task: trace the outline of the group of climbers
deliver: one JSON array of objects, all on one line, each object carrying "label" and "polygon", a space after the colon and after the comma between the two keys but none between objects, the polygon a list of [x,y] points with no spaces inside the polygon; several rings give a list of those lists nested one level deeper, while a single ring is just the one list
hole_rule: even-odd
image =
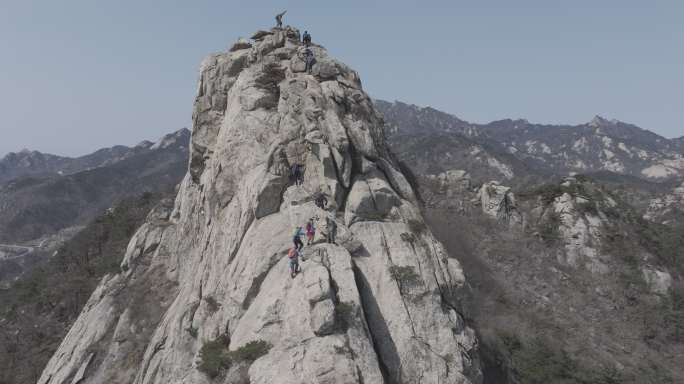
[{"label": "group of climbers", "polygon": [[[300,272],[299,260],[302,255],[302,251],[304,247],[304,243],[302,240],[302,236],[306,235],[307,241],[307,246],[313,245],[316,233],[315,221],[317,221],[319,217],[312,217],[307,222],[305,229],[300,226],[297,227],[293,235],[293,246],[288,251],[288,256],[289,262],[288,264],[291,277],[294,278],[298,272]],[[336,244],[337,224],[332,216],[327,216],[326,221],[327,233],[323,235],[327,239],[327,243],[332,244]]]},{"label": "group of climbers", "polygon": [[304,244],[300,237],[303,235],[302,227],[297,227],[293,235],[293,247],[289,249],[288,254],[289,263],[288,264],[291,277],[294,278],[300,270],[299,264],[299,260]]},{"label": "group of climbers", "polygon": [[[311,42],[311,35],[306,30],[302,36],[302,42],[306,47],[301,58],[305,63],[305,71],[310,74],[312,69],[315,62],[315,58],[313,53],[310,48]],[[283,11],[275,16],[276,24],[276,28],[282,28],[282,18],[287,11]]]},{"label": "group of climbers", "polygon": [[[307,246],[313,245],[316,233],[316,229],[314,221],[318,219],[317,217],[308,219],[305,230],[300,226],[297,227],[293,235],[293,247],[289,249],[288,253],[290,274],[293,279],[300,270],[299,262],[304,244],[301,237],[306,234],[307,240]],[[307,30],[302,36],[302,42],[306,48],[304,50],[301,58],[305,63],[305,71],[310,74],[315,62],[315,57],[313,52],[310,48],[311,44],[311,36]],[[303,176],[304,168],[302,164],[297,163],[293,163],[290,168],[290,178],[292,183],[296,186],[301,186],[303,183]],[[326,238],[328,243],[334,244],[337,231],[337,225],[333,217],[326,217],[326,224],[328,231]],[[318,192],[314,197],[314,202],[317,207],[324,210],[327,208],[328,200],[325,194]],[[277,28],[282,28],[282,17],[285,12],[276,15]]]},{"label": "group of climbers", "polygon": [[311,44],[311,35],[306,30],[302,37],[302,43],[305,45],[306,49],[304,50],[303,59],[305,63],[305,69],[307,73],[311,73],[311,71],[315,62],[315,58],[313,53],[309,47]]},{"label": "group of climbers", "polygon": [[[317,229],[315,222],[320,219],[317,215],[308,219],[304,228],[300,226],[296,227],[292,238],[293,246],[288,250],[289,266],[290,275],[293,279],[300,270],[299,261],[304,247],[304,243],[301,237],[306,236],[307,241],[306,245],[311,247],[314,243]],[[329,244],[336,244],[337,226],[333,214],[326,216],[326,223],[327,233],[323,234]],[[327,211],[328,199],[325,193],[319,191],[313,197],[315,206],[322,210]],[[294,185],[301,186],[303,177],[301,166],[294,164],[291,168],[291,175]]]}]

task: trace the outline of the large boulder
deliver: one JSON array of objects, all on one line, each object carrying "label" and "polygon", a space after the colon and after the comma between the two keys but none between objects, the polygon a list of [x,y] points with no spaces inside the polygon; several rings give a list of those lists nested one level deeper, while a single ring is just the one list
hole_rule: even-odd
[{"label": "large boulder", "polygon": [[335,330],[335,306],[332,300],[329,299],[315,303],[311,311],[311,319],[310,321],[312,330],[316,336],[322,336],[330,334]]},{"label": "large boulder", "polygon": [[401,200],[379,171],[374,171],[355,180],[353,184],[346,203],[345,222],[347,226],[351,226],[354,222],[366,220],[375,221],[380,221],[389,220],[393,209],[401,204]]}]

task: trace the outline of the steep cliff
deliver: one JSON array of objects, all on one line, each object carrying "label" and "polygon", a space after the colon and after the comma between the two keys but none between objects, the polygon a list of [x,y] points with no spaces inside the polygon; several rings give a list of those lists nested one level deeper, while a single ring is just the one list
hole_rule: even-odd
[{"label": "steep cliff", "polygon": [[[105,277],[40,377],[39,384],[84,383],[334,383],[476,383],[481,381],[476,337],[458,312],[460,289],[466,284],[461,268],[425,226],[413,191],[386,145],[382,120],[353,70],[329,56],[321,46],[311,46],[316,62],[307,74],[298,30],[288,27],[254,33],[253,42],[239,41],[228,53],[213,54],[202,63],[194,110],[189,168],[173,205],[159,205],[132,238],[119,273]],[[322,228],[326,218],[338,223],[337,245],[326,243],[318,233],[316,243],[304,248],[300,274],[291,279],[287,269],[287,254],[294,228],[304,225],[310,217]],[[259,355],[222,365],[216,376],[197,369],[208,360],[215,341],[222,356],[244,352],[245,346],[264,345]],[[295,163],[304,165],[303,185],[292,185],[288,170]],[[315,193],[327,194],[329,203],[325,210],[313,204]]]}]

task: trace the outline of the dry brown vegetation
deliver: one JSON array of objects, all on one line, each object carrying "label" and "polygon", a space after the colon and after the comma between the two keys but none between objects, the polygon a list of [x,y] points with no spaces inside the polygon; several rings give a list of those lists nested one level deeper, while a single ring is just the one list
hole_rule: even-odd
[{"label": "dry brown vegetation", "polygon": [[[681,283],[673,288],[669,296],[659,298],[649,293],[634,265],[618,258],[611,267],[614,273],[599,277],[583,268],[572,268],[561,265],[556,256],[561,250],[558,244],[531,236],[534,229],[525,232],[511,229],[477,213],[466,216],[443,210],[427,210],[426,216],[433,232],[446,246],[450,256],[458,259],[465,270],[470,290],[463,307],[466,320],[477,329],[480,336],[486,383],[676,383],[684,374],[673,357],[684,351],[681,337],[684,321],[684,305]],[[671,256],[674,249],[684,250],[684,243],[673,240],[674,232],[668,231],[652,236],[640,232],[652,233],[650,225],[643,228],[627,223],[621,228],[624,238],[628,232],[635,243],[623,246],[633,251],[640,249],[640,242],[649,241],[652,248]]]}]

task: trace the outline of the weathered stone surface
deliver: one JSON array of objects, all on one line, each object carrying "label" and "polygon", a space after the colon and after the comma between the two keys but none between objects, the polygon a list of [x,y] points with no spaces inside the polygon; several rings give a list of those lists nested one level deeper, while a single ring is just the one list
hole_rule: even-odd
[{"label": "weathered stone surface", "polygon": [[88,366],[92,360],[94,356],[94,353],[90,353],[77,372],[73,379],[71,383],[74,384],[78,384],[85,376],[85,372]]},{"label": "weathered stone surface", "polygon": [[272,35],[274,33],[271,31],[260,30],[256,32],[251,36],[251,39],[256,40],[262,39],[264,37],[268,35]]},{"label": "weathered stone surface", "polygon": [[311,310],[311,317],[310,322],[312,330],[316,336],[322,336],[330,334],[334,331],[335,325],[335,305],[331,299],[326,299],[315,304]]},{"label": "weathered stone surface", "polygon": [[576,267],[583,264],[590,270],[597,273],[604,273],[608,272],[607,266],[601,258],[600,246],[602,221],[599,216],[586,213],[580,214],[575,208],[578,202],[581,197],[574,197],[568,193],[565,193],[555,199],[553,203],[553,211],[562,219],[558,229],[560,233],[564,247],[564,252],[560,261],[567,265]]},{"label": "weathered stone surface", "polygon": [[666,224],[673,218],[669,217],[673,214],[684,212],[684,182],[682,184],[662,196],[654,198],[650,202],[647,210],[643,217],[647,220]]},{"label": "weathered stone surface", "polygon": [[401,204],[400,199],[381,173],[375,170],[355,180],[353,184],[347,200],[345,215],[345,221],[347,226],[351,226],[355,221],[364,220],[381,221],[390,219],[390,214],[393,209]]},{"label": "weathered stone surface", "polygon": [[252,47],[252,44],[248,41],[244,39],[240,38],[237,42],[233,44],[229,50],[229,52],[234,52],[240,50],[247,49]]},{"label": "weathered stone surface", "polygon": [[322,81],[333,79],[337,77],[339,73],[339,69],[337,67],[334,62],[326,60],[317,60],[312,69],[312,74],[318,78]]},{"label": "weathered stone surface", "polygon": [[483,184],[478,193],[477,198],[481,205],[483,213],[502,221],[512,224],[522,224],[523,219],[517,208],[514,195],[509,187],[503,186],[495,181]]},{"label": "weathered stone surface", "polygon": [[329,277],[329,271],[322,264],[309,269],[304,276],[305,292],[310,304],[314,305],[319,302],[328,299],[332,298],[332,289]]},{"label": "weathered stone surface", "polygon": [[643,275],[646,282],[648,286],[652,293],[663,295],[667,294],[672,284],[672,277],[669,272],[657,269],[650,266],[645,266],[642,270]]},{"label": "weathered stone surface", "polygon": [[[254,340],[267,341],[273,348],[251,364],[228,369],[224,382],[275,383],[476,383],[480,380],[475,337],[456,310],[455,296],[465,282],[459,263],[447,254],[425,226],[412,189],[395,164],[384,140],[383,123],[353,70],[329,56],[322,47],[313,47],[318,63],[313,75],[296,71],[299,32],[292,27],[256,34],[252,47],[213,55],[203,62],[193,116],[192,148],[188,174],[180,186],[172,209],[151,216],[130,241],[121,273],[105,278],[42,374],[38,384],[63,384],[74,378],[92,351],[98,351],[84,372],[81,383],[211,383],[210,379],[196,368],[202,344],[225,334],[233,351]],[[313,217],[320,231],[327,216],[337,221],[337,245],[319,242],[304,248],[300,272],[293,279],[287,269],[287,251],[292,245],[293,229]],[[289,184],[289,166],[295,162],[305,166],[303,186]],[[327,212],[314,205],[313,196],[318,190],[329,194],[331,207]],[[405,281],[398,281],[393,268],[402,266],[413,271]],[[388,368],[384,379],[380,366]]]}]

